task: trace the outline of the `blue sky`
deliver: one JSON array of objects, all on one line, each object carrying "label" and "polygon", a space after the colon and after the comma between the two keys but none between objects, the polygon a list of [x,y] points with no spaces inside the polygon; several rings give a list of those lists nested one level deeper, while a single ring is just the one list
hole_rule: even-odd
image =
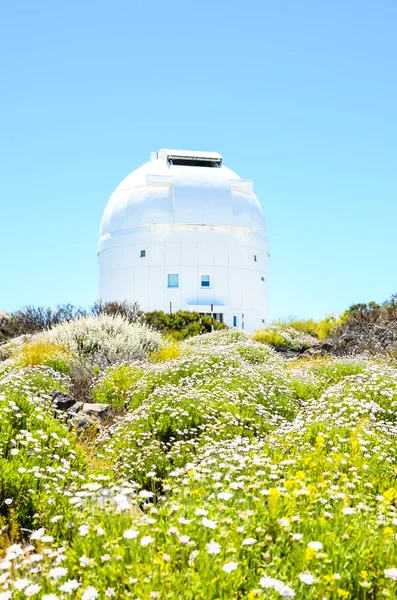
[{"label": "blue sky", "polygon": [[397,164],[397,2],[393,0],[244,0],[119,0],[105,1],[71,0],[64,2],[19,0],[2,4],[0,23],[0,181],[1,185],[0,310],[14,310],[27,304],[46,305],[68,302],[87,305],[96,299],[96,243],[101,214],[112,191],[127,174],[148,159],[151,151],[166,147],[220,151],[226,164],[244,178],[253,179],[267,219],[270,254],[270,305],[272,318],[281,316],[320,317],[329,312],[338,313],[353,302],[385,299],[396,290]]}]

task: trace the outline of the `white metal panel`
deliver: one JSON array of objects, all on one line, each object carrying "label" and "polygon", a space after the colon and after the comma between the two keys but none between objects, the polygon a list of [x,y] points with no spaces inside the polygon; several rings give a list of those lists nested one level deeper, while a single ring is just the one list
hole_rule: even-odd
[{"label": "white metal panel", "polygon": [[181,286],[182,294],[184,301],[187,305],[198,305],[198,295],[199,279],[198,270],[196,266],[186,265],[181,268],[180,282]]},{"label": "white metal panel", "polygon": [[153,243],[148,245],[147,255],[150,266],[164,266],[165,262],[165,243]]},{"label": "white metal panel", "polygon": [[220,305],[226,305],[226,307],[228,303],[229,291],[229,270],[219,266],[213,268],[213,279],[212,283],[214,300],[215,304]]},{"label": "white metal panel", "polygon": [[181,244],[176,242],[169,241],[165,246],[165,262],[167,266],[172,265],[181,266]]},{"label": "white metal panel", "polygon": [[258,308],[258,298],[260,298],[260,294],[261,288],[260,284],[262,283],[260,277],[257,272],[246,270],[242,270],[241,275],[243,283],[242,294],[242,304],[245,310],[254,310]]},{"label": "white metal panel", "polygon": [[214,243],[214,266],[221,267],[228,267],[229,263],[229,247],[227,243]]},{"label": "white metal panel", "polygon": [[155,310],[159,310],[160,306],[162,310],[165,303],[165,288],[163,284],[164,280],[164,276],[165,270],[164,266],[158,266],[154,267],[150,267],[148,271],[149,282],[148,287],[148,310],[151,311]]},{"label": "white metal panel", "polygon": [[236,244],[229,244],[229,264],[230,268],[245,268],[247,263],[246,262],[246,256],[243,247]]},{"label": "white metal panel", "polygon": [[181,224],[195,224],[199,225],[203,224],[202,204],[201,195],[201,191],[194,182],[185,181],[175,181],[173,187],[174,222]]},{"label": "white metal panel", "polygon": [[213,266],[214,262],[214,249],[213,244],[205,243],[198,243],[198,264],[204,266]]},{"label": "white metal panel", "polygon": [[135,269],[134,278],[135,289],[135,293],[136,297],[134,298],[139,304],[141,309],[145,311],[148,310],[149,300],[149,286],[148,288],[149,281],[149,277],[148,268],[143,268],[141,269]]},{"label": "white metal panel", "polygon": [[183,242],[183,249],[181,259],[182,265],[189,266],[196,266],[198,262],[198,244],[194,242]]},{"label": "white metal panel", "polygon": [[202,219],[203,225],[212,225],[216,226],[223,225],[231,225],[233,222],[232,198],[229,184],[225,182],[221,182],[221,184],[215,185],[212,181],[203,184],[201,188]]},{"label": "white metal panel", "polygon": [[243,275],[242,277],[243,269],[230,268],[229,271],[229,306],[235,309],[241,309],[242,305]]},{"label": "white metal panel", "polygon": [[136,254],[135,246],[118,246],[107,250],[101,253],[99,263],[101,272],[105,272],[113,270],[116,263],[118,269],[125,269],[134,267],[136,262],[135,259],[135,252]]}]

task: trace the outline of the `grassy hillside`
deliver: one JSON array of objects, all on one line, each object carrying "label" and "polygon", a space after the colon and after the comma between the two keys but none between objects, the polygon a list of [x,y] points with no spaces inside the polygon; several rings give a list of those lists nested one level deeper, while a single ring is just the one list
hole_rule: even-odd
[{"label": "grassy hillside", "polygon": [[[280,324],[254,337],[229,329],[173,342],[141,323],[130,323],[125,317],[104,315],[65,322],[31,337],[2,346],[0,376],[0,600],[29,598],[60,599],[227,599],[231,598],[368,599],[397,598],[397,436],[397,368],[393,359],[377,356],[288,358],[267,345],[276,339],[278,346],[302,350],[317,342],[310,331]],[[92,417],[91,402],[111,406],[104,419]],[[54,400],[90,402],[64,411]]]}]

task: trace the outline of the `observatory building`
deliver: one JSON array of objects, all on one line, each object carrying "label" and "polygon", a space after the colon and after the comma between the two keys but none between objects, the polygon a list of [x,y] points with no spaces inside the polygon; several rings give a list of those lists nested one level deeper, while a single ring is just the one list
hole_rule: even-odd
[{"label": "observatory building", "polygon": [[267,266],[268,256],[264,216],[250,180],[244,180],[223,164],[222,158],[219,153],[162,149],[151,154],[151,160],[125,178],[112,195],[105,209],[101,223],[98,249],[99,271],[99,297],[104,301],[137,301],[143,311],[161,310],[165,312],[186,310],[209,314],[230,326],[241,328],[249,332],[261,327],[267,321]]}]

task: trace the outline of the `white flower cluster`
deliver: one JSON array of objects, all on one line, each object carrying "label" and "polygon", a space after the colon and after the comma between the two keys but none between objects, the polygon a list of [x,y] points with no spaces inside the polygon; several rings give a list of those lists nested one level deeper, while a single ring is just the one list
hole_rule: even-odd
[{"label": "white flower cluster", "polygon": [[63,345],[76,355],[96,359],[101,359],[106,364],[110,364],[120,361],[137,360],[144,359],[151,352],[159,350],[163,344],[161,334],[151,329],[146,325],[137,323],[131,324],[122,316],[102,315],[98,317],[85,316],[72,321],[63,323],[44,333],[40,334],[40,337]]}]

